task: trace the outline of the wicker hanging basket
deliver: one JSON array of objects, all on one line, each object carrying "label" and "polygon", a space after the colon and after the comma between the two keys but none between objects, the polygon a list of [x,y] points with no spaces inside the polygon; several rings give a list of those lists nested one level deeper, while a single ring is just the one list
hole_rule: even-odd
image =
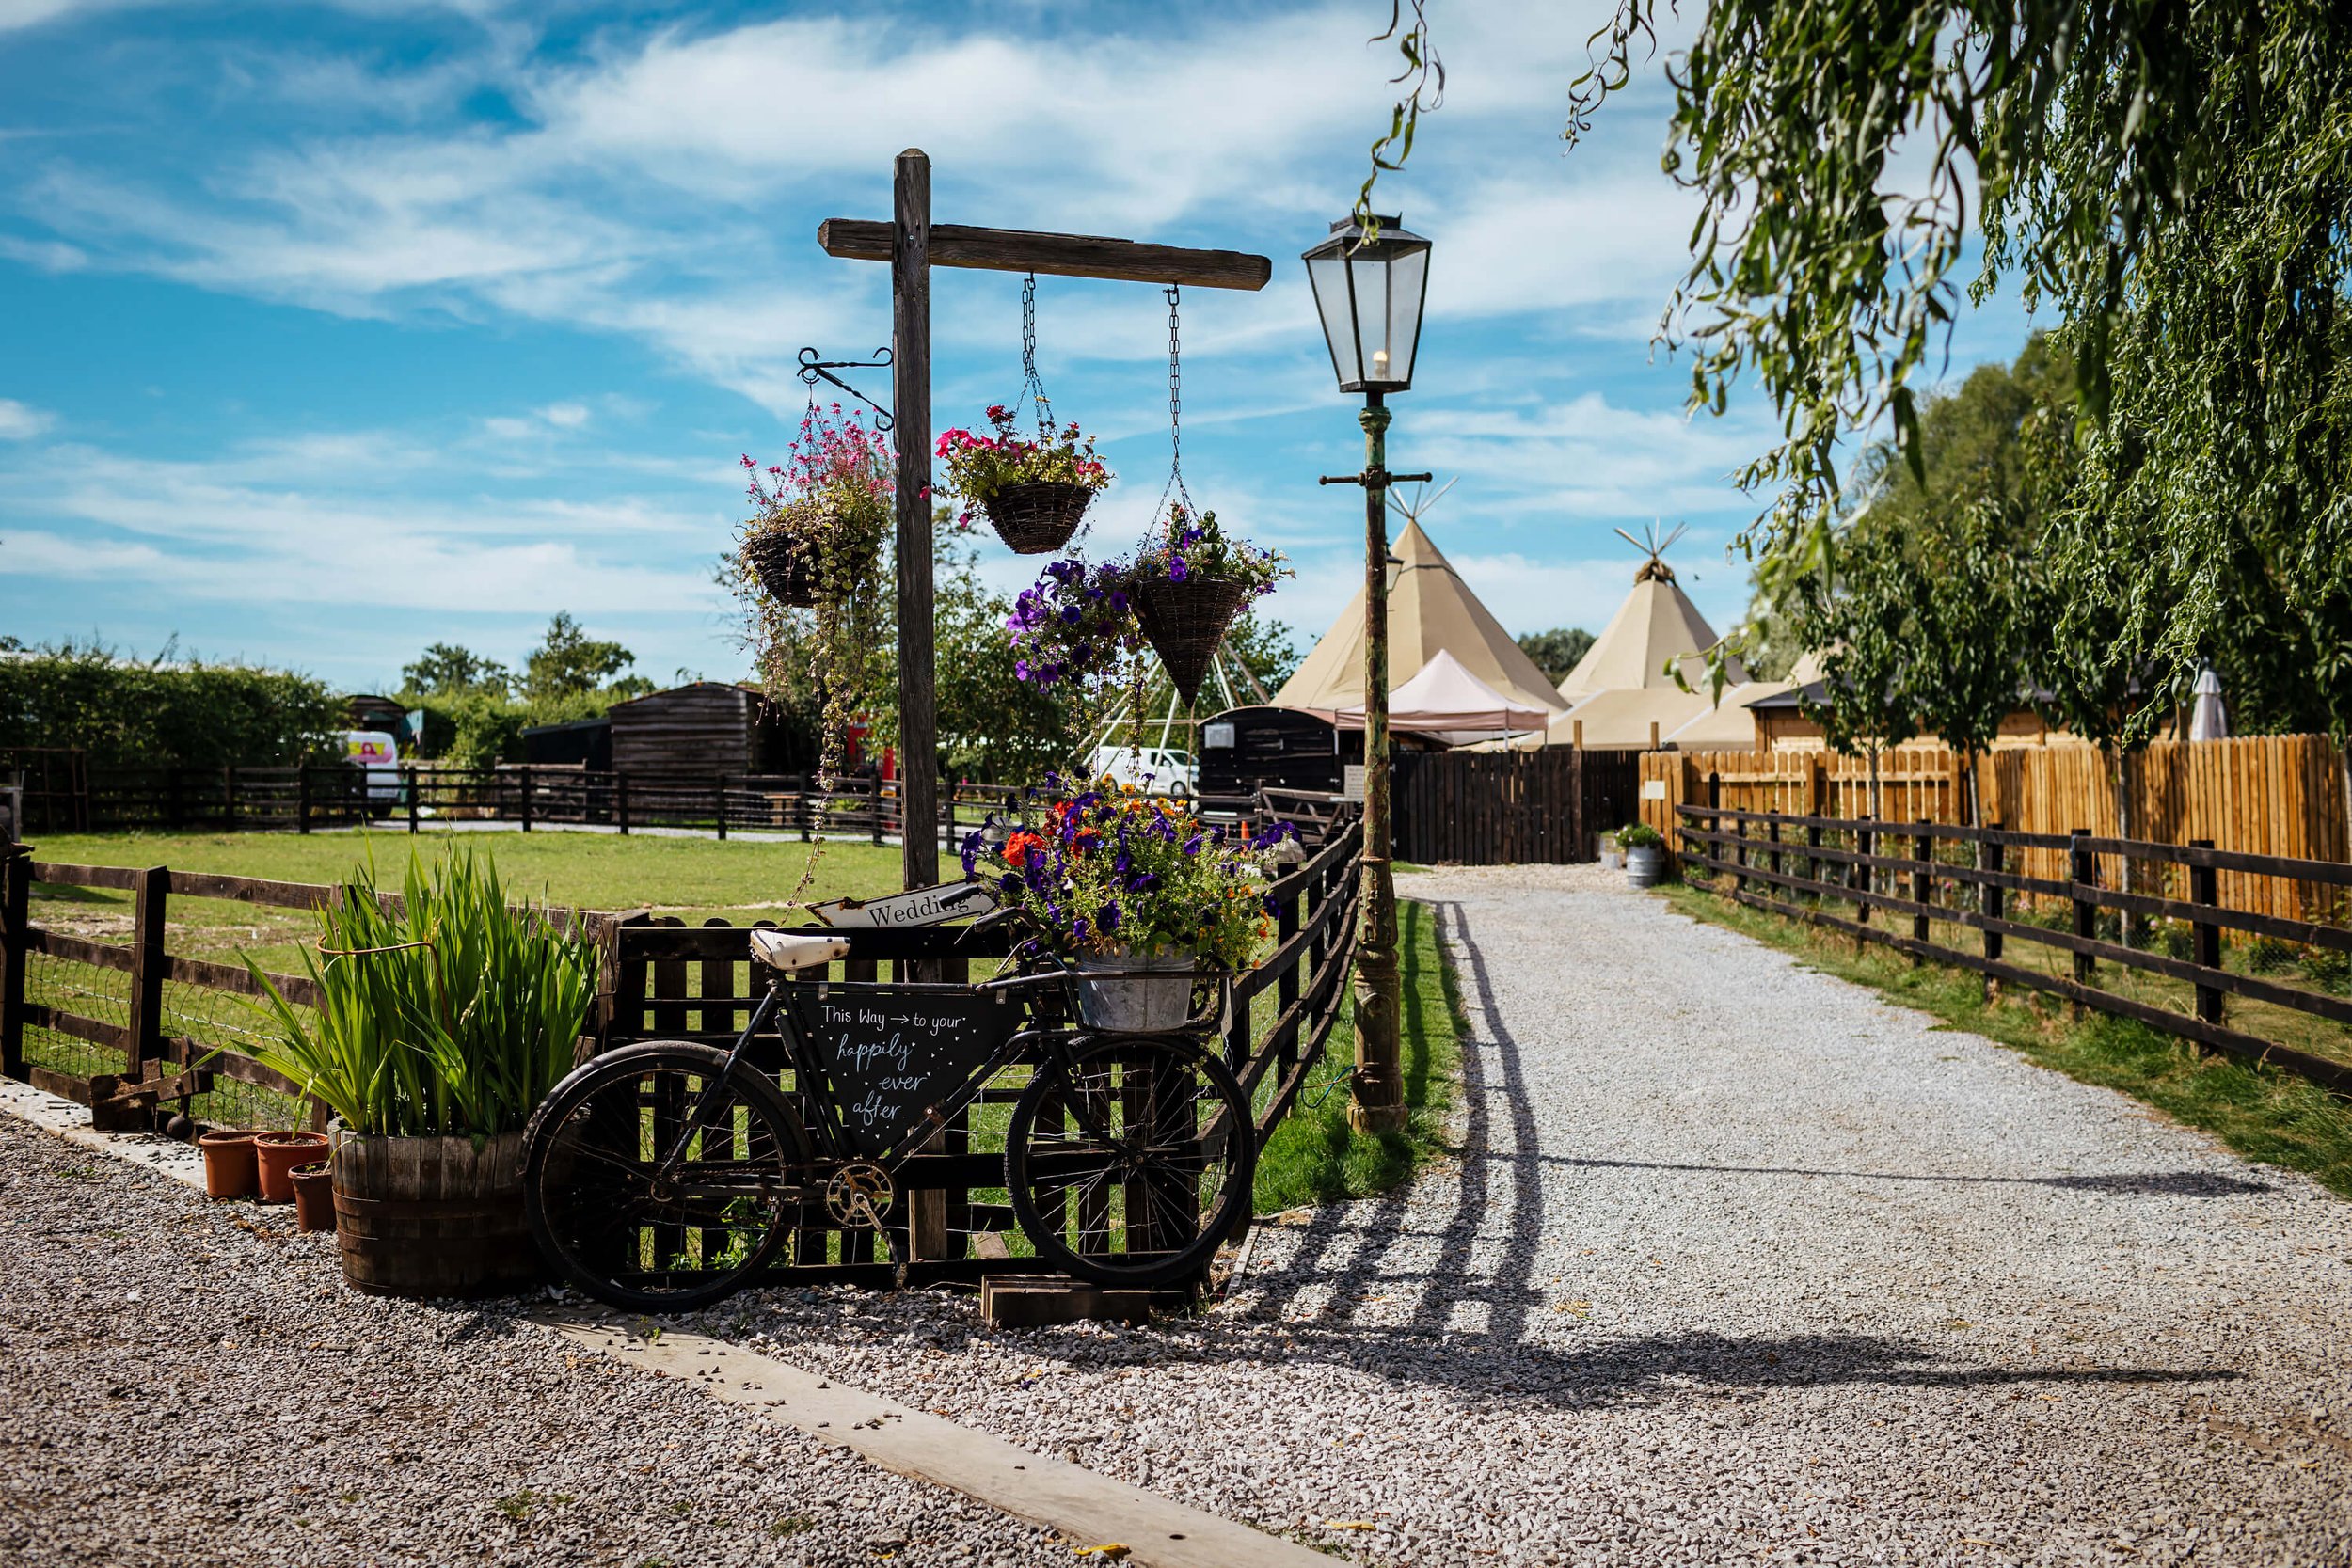
[{"label": "wicker hanging basket", "polygon": [[1151,576],[1136,582],[1136,602],[1138,622],[1180,695],[1188,706],[1193,703],[1224,633],[1251,594],[1243,583],[1196,575],[1181,580]]},{"label": "wicker hanging basket", "polygon": [[980,504],[1001,539],[1018,554],[1038,554],[1059,550],[1075,532],[1095,492],[1089,485],[1061,482],[1031,482],[1008,486],[983,499]]},{"label": "wicker hanging basket", "polygon": [[831,514],[797,518],[745,539],[741,552],[766,593],[779,604],[788,608],[810,609],[819,604],[829,564],[845,568],[845,581],[857,582],[870,575],[879,560],[879,542],[861,538],[851,547],[853,557],[835,563],[828,558],[852,531]]},{"label": "wicker hanging basket", "polygon": [[812,608],[817,604],[820,577],[811,531],[804,525],[785,524],[749,536],[741,544],[742,556],[770,597],[787,608]]}]

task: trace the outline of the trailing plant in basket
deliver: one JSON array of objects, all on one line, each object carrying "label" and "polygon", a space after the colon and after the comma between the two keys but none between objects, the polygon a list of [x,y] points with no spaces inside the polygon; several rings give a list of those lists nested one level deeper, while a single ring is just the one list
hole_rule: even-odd
[{"label": "trailing plant in basket", "polygon": [[1134,613],[1127,567],[1116,562],[1092,565],[1073,558],[1050,562],[1033,585],[1020,594],[1005,625],[1016,656],[1015,677],[1041,688],[1085,685],[1120,678],[1123,657],[1142,646]]},{"label": "trailing plant in basket", "polygon": [[999,404],[987,410],[992,435],[953,428],[941,436],[935,452],[945,465],[946,484],[968,502],[961,519],[968,522],[974,505],[985,513],[1000,538],[1018,554],[1045,553],[1063,547],[1075,532],[1093,496],[1108,483],[1112,476],[1094,452],[1094,441],[1073,422],[1057,425],[1040,395],[1036,438],[1016,436],[1014,412]]},{"label": "trailing plant in basket", "polygon": [[1288,832],[1279,823],[1252,837],[1244,824],[1210,824],[1185,806],[1105,782],[1072,794],[1051,786],[1008,816],[995,816],[963,840],[962,862],[966,877],[990,877],[1006,903],[1023,907],[1047,928],[1056,951],[1072,958],[1116,955],[1188,957],[1204,969],[1238,971],[1251,966],[1271,931],[1264,888],[1271,852]]},{"label": "trailing plant in basket", "polygon": [[[797,673],[785,664],[805,649],[806,673],[821,698],[819,790],[828,797],[844,765],[849,729],[858,713],[867,660],[879,639],[884,546],[895,523],[894,457],[886,438],[834,403],[827,412],[811,403],[786,465],[761,468],[748,456],[742,457],[753,511],[733,561],[733,584],[751,608],[762,680],[772,696],[792,689]],[[813,874],[820,847],[813,850],[803,887]]]},{"label": "trailing plant in basket", "polygon": [[456,850],[429,867],[412,854],[395,912],[388,912],[371,863],[357,867],[321,915],[316,950],[304,953],[304,969],[320,993],[316,1009],[295,1006],[248,957],[246,964],[265,996],[257,1007],[276,1027],[247,1049],[252,1056],[325,1102],[355,1133],[395,1136],[490,1135],[521,1130],[534,1108],[569,1069],[595,990],[596,955],[591,943],[558,930],[548,909],[510,909],[490,858]]}]

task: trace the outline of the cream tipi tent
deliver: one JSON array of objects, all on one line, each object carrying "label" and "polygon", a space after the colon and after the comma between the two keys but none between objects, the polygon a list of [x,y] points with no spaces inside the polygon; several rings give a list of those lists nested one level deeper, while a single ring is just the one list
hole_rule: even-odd
[{"label": "cream tipi tent", "polygon": [[[1718,639],[1695,606],[1682,591],[1661,555],[1684,531],[1678,527],[1664,539],[1644,543],[1619,530],[1618,533],[1649,554],[1635,575],[1632,590],[1589,650],[1559,685],[1558,693],[1571,705],[1602,692],[1636,689],[1680,689],[1665,666],[1670,657],[1679,661],[1684,680],[1696,687],[1705,665],[1704,654]],[[1748,673],[1734,659],[1729,662],[1733,682],[1746,682]]]},{"label": "cream tipi tent", "polygon": [[[1467,586],[1416,520],[1408,523],[1391,548],[1399,561],[1389,593],[1390,683],[1392,692],[1417,676],[1439,652],[1450,653],[1471,675],[1516,706],[1557,713],[1567,705],[1541,671]],[[1364,595],[1360,587],[1340,616],[1274,698],[1274,706],[1330,713],[1363,706]]]}]

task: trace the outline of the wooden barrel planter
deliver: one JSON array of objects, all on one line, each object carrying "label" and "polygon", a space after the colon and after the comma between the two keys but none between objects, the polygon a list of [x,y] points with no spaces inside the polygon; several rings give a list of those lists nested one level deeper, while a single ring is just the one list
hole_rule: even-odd
[{"label": "wooden barrel planter", "polygon": [[1141,578],[1136,584],[1137,620],[1178,692],[1188,706],[1193,703],[1225,631],[1251,594],[1248,588],[1238,582],[1195,575],[1180,580],[1160,577]]},{"label": "wooden barrel planter", "polygon": [[339,1132],[333,1153],[334,1203],[339,1247],[346,1283],[363,1292],[407,1297],[473,1297],[515,1293],[543,1279],[543,1264],[526,1220],[522,1181],[524,1133],[516,1132],[490,1136],[478,1150],[471,1137],[381,1137]]},{"label": "wooden barrel planter", "polygon": [[1095,492],[1087,485],[1058,482],[1037,482],[1009,485],[983,499],[980,505],[1002,540],[1018,554],[1046,553],[1061,548],[1074,533]]}]

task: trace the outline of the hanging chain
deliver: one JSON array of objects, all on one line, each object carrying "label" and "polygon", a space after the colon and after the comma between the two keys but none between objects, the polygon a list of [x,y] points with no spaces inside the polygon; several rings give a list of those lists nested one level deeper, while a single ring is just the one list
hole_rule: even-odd
[{"label": "hanging chain", "polygon": [[1171,475],[1161,499],[1160,511],[1165,512],[1171,497],[1180,499],[1189,515],[1195,508],[1184,481],[1181,468],[1181,361],[1179,288],[1173,284],[1164,288],[1168,309],[1168,393],[1171,442]]},{"label": "hanging chain", "polygon": [[1034,400],[1041,441],[1051,441],[1055,419],[1036,364],[1037,341],[1035,302],[1036,296],[1036,276],[1032,273],[1025,277],[1022,299],[1022,328],[1024,378],[1023,398]]}]

